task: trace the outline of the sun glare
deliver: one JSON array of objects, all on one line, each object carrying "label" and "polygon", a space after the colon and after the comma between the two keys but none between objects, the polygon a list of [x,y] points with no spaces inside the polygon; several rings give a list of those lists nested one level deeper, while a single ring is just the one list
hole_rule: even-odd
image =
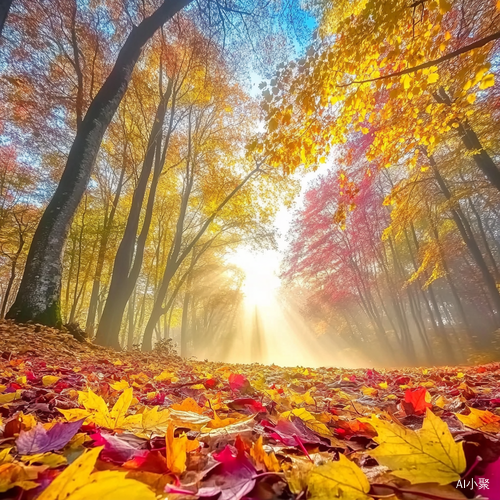
[{"label": "sun glare", "polygon": [[231,261],[245,272],[245,279],[242,291],[244,292],[246,306],[261,306],[266,304],[275,294],[280,285],[280,280],[277,274],[279,269],[279,260],[276,252],[268,251],[260,253],[256,253],[246,249],[242,249],[233,254]]},{"label": "sun glare", "polygon": [[240,363],[253,363],[276,364],[284,366],[322,366],[335,364],[343,366],[356,366],[364,361],[354,358],[341,340],[333,341],[325,336],[319,337],[311,329],[302,316],[297,305],[285,300],[280,292],[281,282],[279,277],[280,255],[277,251],[252,252],[248,249],[242,248],[230,256],[229,262],[239,267],[246,274],[242,289],[244,300],[236,334],[227,350],[218,360]]}]

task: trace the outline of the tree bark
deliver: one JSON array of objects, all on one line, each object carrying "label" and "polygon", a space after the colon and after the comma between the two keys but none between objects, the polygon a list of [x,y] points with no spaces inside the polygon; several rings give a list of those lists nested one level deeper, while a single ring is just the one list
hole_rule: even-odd
[{"label": "tree bark", "polygon": [[7,316],[20,322],[33,321],[56,327],[61,325],[60,299],[63,251],[69,227],[87,186],[104,135],[126,91],[136,64],[146,43],[162,25],[190,2],[190,0],[165,0],[163,4],[149,17],[133,28],[119,53],[114,68],[91,103],[70,150],[65,168],[58,186],[52,199],[46,209],[35,232],[17,297]]}]

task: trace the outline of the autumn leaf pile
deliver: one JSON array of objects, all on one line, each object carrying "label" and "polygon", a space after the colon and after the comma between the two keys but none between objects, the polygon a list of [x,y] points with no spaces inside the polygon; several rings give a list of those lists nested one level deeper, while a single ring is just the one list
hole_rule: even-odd
[{"label": "autumn leaf pile", "polygon": [[[332,368],[310,369],[257,365],[234,365],[186,360],[170,355],[115,352],[73,340],[70,335],[36,326],[19,326],[1,322],[0,359],[0,497],[26,500],[127,499],[218,499],[222,500],[325,499],[363,500],[373,498],[451,500],[469,498],[498,498],[500,462],[500,386],[500,364],[475,367],[448,367],[384,371]],[[478,478],[488,479],[488,489],[478,491]],[[472,487],[461,488],[468,480]]]}]

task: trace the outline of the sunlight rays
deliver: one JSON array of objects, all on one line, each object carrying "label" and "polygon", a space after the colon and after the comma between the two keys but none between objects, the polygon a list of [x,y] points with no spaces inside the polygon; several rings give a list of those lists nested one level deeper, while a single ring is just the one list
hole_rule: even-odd
[{"label": "sunlight rays", "polygon": [[245,281],[243,285],[244,301],[237,322],[235,336],[223,351],[215,345],[207,354],[211,359],[215,355],[218,360],[240,363],[253,363],[276,364],[284,366],[340,366],[349,367],[369,365],[369,361],[360,359],[349,352],[349,346],[340,338],[334,340],[326,335],[318,337],[305,322],[296,305],[285,300],[280,293],[281,280],[278,275],[279,263],[279,253],[271,251],[255,253],[247,249],[242,249],[231,256],[230,261],[245,271]]}]

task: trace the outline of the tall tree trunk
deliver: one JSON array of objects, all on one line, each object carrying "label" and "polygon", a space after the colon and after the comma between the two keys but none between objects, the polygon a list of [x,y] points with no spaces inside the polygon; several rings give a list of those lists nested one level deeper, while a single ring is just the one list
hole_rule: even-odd
[{"label": "tall tree trunk", "polygon": [[[499,316],[500,314],[500,293],[497,288],[495,280],[488,267],[484,259],[480,249],[473,235],[467,227],[467,222],[460,216],[459,209],[452,207],[450,210],[454,221],[461,235],[463,240],[470,252],[480,271],[493,303],[496,311],[496,321],[500,324]],[[428,156],[430,164],[437,182],[446,199],[451,200],[452,196],[443,178],[440,173],[433,156]]]},{"label": "tall tree trunk", "polygon": [[[189,255],[195,246],[218,214],[227,204],[254,175],[260,171],[260,164],[246,175],[242,180],[225,198],[214,211],[211,216],[206,219],[197,233],[181,253],[181,248],[184,224],[188,203],[194,180],[194,166],[190,164],[190,153],[188,153],[188,158],[186,170],[186,185],[184,191],[174,239],[169,256],[154,305],[149,319],[146,325],[143,338],[142,350],[149,351],[152,349],[152,338],[155,327],[160,317],[165,313],[166,309],[163,305],[171,280],[182,263]],[[188,147],[189,151],[191,151],[191,146]]]},{"label": "tall tree trunk", "polygon": [[[477,166],[496,189],[500,191],[500,171],[491,157],[484,148],[479,138],[468,122],[459,122],[457,130],[460,137],[464,145],[471,155]],[[451,106],[451,100],[444,88],[440,86],[439,91],[434,94],[435,101]]]},{"label": "tall tree trunk", "polygon": [[126,156],[127,146],[125,146],[122,168],[116,191],[113,199],[111,208],[108,217],[105,217],[97,259],[95,272],[86,324],[86,332],[89,337],[93,336],[94,332],[98,301],[99,297],[102,273],[109,239],[113,225],[117,207],[124,183],[124,177],[126,169]]},{"label": "tall tree trunk", "polygon": [[[148,147],[137,186],[133,195],[132,202],[123,237],[118,248],[114,262],[109,292],[96,335],[96,343],[116,347],[117,337],[127,302],[134,288],[142,266],[143,254],[152,218],[156,190],[163,166],[171,131],[173,116],[173,106],[170,123],[162,153],[162,131],[168,103],[172,93],[173,80],[169,80],[168,87],[159,104],[148,141]],[[142,209],[150,175],[154,164],[154,169],[149,192],[145,217],[138,240],[137,233]]]},{"label": "tall tree trunk", "polygon": [[133,346],[134,334],[134,320],[135,316],[134,312],[136,297],[136,289],[135,287],[131,298],[128,303],[128,324],[127,347],[128,350],[132,350]]},{"label": "tall tree trunk", "polygon": [[471,208],[476,220],[477,224],[486,253],[490,261],[492,267],[494,271],[495,279],[500,282],[500,274],[498,266],[490,246],[481,217],[472,200],[469,198],[468,200]]},{"label": "tall tree trunk", "polygon": [[75,316],[78,299],[78,292],[80,276],[82,256],[82,250],[83,236],[85,228],[85,217],[87,209],[87,196],[85,196],[84,210],[82,214],[82,218],[79,236],[78,239],[78,254],[76,276],[73,297],[73,302],[72,304],[69,318],[68,323],[73,323],[75,319]]},{"label": "tall tree trunk", "polygon": [[0,0],[0,38],[2,35],[4,26],[10,9],[13,2],[13,0]]},{"label": "tall tree trunk", "polygon": [[104,135],[127,89],[134,68],[146,43],[163,24],[191,1],[189,0],[167,0],[149,17],[133,28],[119,53],[114,68],[91,103],[78,131],[69,153],[67,163],[58,186],[39,223],[34,235],[17,297],[7,316],[21,322],[32,320],[50,326],[61,326],[60,299],[63,251],[69,227],[87,186]]},{"label": "tall tree trunk", "polygon": [[72,246],[70,254],[70,260],[67,279],[64,306],[64,319],[68,322],[69,315],[68,310],[69,312],[69,306],[70,288],[73,275],[75,257],[76,249],[76,242],[77,242],[76,238],[72,238]]},{"label": "tall tree trunk", "polygon": [[194,251],[193,251],[187,277],[186,286],[186,290],[185,295],[183,301],[183,306],[181,328],[181,350],[180,354],[183,358],[188,356],[187,349],[189,329],[189,310],[191,302],[192,295],[191,290],[193,269],[197,260]]},{"label": "tall tree trunk", "polygon": [[9,278],[8,282],[4,296],[0,313],[0,318],[4,318],[10,295],[16,276],[16,268],[19,257],[21,254],[25,244],[25,241],[21,234],[18,249],[16,253],[13,257],[11,261],[11,269]]}]

